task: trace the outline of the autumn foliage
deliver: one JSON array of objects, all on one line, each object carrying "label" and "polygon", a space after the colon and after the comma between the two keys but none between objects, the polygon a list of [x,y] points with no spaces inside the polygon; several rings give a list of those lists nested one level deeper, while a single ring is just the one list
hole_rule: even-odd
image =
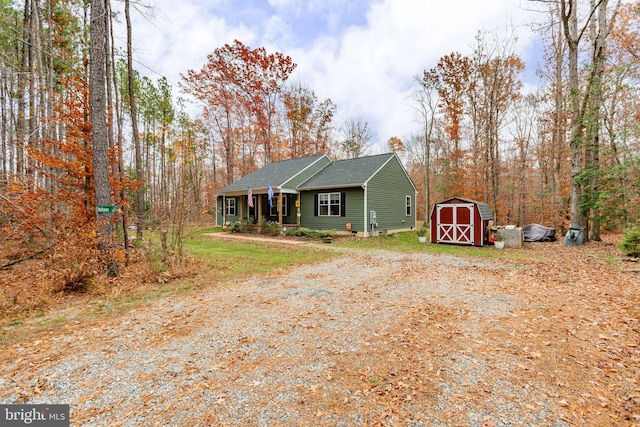
[{"label": "autumn foliage", "polygon": [[[424,219],[435,201],[455,196],[475,199],[490,204],[496,223],[523,225],[533,222],[556,227],[561,235],[579,211],[595,239],[599,230],[617,230],[636,224],[640,215],[640,95],[638,91],[640,32],[638,3],[566,1],[536,3],[550,15],[548,30],[541,35],[544,52],[537,74],[540,78],[539,91],[523,87],[525,61],[514,50],[515,37],[500,38],[480,31],[470,53],[442,52],[439,59],[422,70],[415,70],[420,118],[415,129],[397,129],[393,137],[377,135],[366,110],[335,125],[339,107],[302,82],[290,82],[297,65],[289,55],[236,40],[213,49],[202,68],[186,71],[179,86],[191,99],[182,99],[166,76],[154,80],[133,69],[133,61],[116,60],[117,53],[105,36],[104,84],[89,85],[91,52],[86,35],[88,4],[54,0],[45,7],[30,1],[18,8],[14,2],[0,2],[0,25],[8,30],[0,34],[0,160],[0,264],[8,272],[27,260],[55,257],[52,270],[69,261],[93,255],[96,210],[94,172],[90,88],[105,87],[107,153],[100,158],[108,164],[109,204],[118,208],[112,216],[115,256],[125,264],[138,256],[127,233],[133,223],[140,239],[144,228],[168,229],[171,248],[182,255],[183,227],[190,222],[216,223],[218,190],[271,161],[324,153],[335,159],[361,156],[388,149],[400,156],[418,189],[417,219]],[[580,11],[581,34],[569,35],[563,23],[562,7]],[[193,99],[203,114],[190,118],[185,105]],[[55,283],[80,283],[76,270],[66,278],[56,276]],[[570,66],[570,51],[581,55],[576,67]],[[95,271],[88,267],[83,277],[91,281]],[[111,13],[101,14],[110,26]],[[576,35],[578,46],[566,44]],[[83,265],[103,262],[92,258]]]}]

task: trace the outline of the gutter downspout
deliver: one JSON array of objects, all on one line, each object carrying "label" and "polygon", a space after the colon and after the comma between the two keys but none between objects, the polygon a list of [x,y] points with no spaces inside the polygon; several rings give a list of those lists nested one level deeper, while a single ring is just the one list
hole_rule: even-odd
[{"label": "gutter downspout", "polygon": [[282,227],[283,223],[283,209],[282,211],[284,193],[282,192],[282,188],[278,188],[279,192],[277,207],[278,211],[278,221],[281,227]]},{"label": "gutter downspout", "polygon": [[[417,229],[417,199],[418,191],[416,190],[414,195],[415,207],[413,211],[414,221],[414,228]],[[423,228],[428,228],[430,231],[430,227],[431,226],[427,227],[427,223],[428,223],[427,219],[429,216],[429,212],[425,212],[423,224]]]},{"label": "gutter downspout", "polygon": [[369,232],[368,215],[367,216],[368,210],[368,198],[367,187],[366,183],[362,185],[362,187],[364,191],[364,223],[365,227],[364,228],[364,232],[363,236],[367,237],[369,236]]}]

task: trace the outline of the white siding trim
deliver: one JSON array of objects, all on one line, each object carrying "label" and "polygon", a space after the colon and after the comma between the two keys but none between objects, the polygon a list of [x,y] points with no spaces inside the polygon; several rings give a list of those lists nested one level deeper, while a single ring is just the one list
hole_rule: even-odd
[{"label": "white siding trim", "polygon": [[364,219],[364,231],[363,236],[368,238],[369,234],[369,230],[368,211],[368,196],[367,185],[363,183],[362,187],[364,191],[364,213],[363,211]]}]

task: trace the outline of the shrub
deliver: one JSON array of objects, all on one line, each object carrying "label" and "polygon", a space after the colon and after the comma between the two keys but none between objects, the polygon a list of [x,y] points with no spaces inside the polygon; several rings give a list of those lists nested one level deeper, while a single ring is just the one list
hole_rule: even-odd
[{"label": "shrub", "polygon": [[423,227],[421,227],[416,230],[418,237],[426,237],[427,233],[427,229]]},{"label": "shrub", "polygon": [[284,234],[288,236],[304,237],[319,238],[334,237],[336,230],[313,230],[303,227],[299,228],[285,231]]},{"label": "shrub", "polygon": [[271,221],[261,222],[262,232],[262,234],[269,235],[279,235],[281,231],[281,225],[277,222]]},{"label": "shrub", "polygon": [[320,237],[323,238],[332,238],[335,236],[336,232],[336,230],[320,230],[319,233]]},{"label": "shrub", "polygon": [[310,229],[303,227],[293,229],[289,229],[284,232],[284,234],[288,236],[301,237],[305,236],[310,230]]},{"label": "shrub", "polygon": [[619,249],[623,251],[627,255],[633,257],[640,257],[640,226],[634,226],[626,229],[624,232],[623,238],[619,245]]},{"label": "shrub", "polygon": [[234,222],[229,229],[232,233],[235,233],[240,232],[240,223],[238,222]]}]

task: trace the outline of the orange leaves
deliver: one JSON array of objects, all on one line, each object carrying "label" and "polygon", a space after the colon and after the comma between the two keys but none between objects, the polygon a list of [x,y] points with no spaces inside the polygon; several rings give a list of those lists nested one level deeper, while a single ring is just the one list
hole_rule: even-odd
[{"label": "orange leaves", "polygon": [[612,31],[613,39],[615,43],[610,54],[616,58],[616,63],[637,67],[638,63],[640,48],[640,9],[637,4],[629,3],[625,3],[620,6],[620,10],[614,27]]},{"label": "orange leaves", "polygon": [[326,152],[330,137],[329,126],[335,112],[336,107],[329,98],[319,103],[315,92],[299,83],[295,83],[285,88],[282,99],[285,112],[284,121],[287,129],[288,138],[283,142],[281,151],[288,152],[293,157],[323,153]]},{"label": "orange leaves", "polygon": [[387,144],[391,150],[391,151],[395,152],[399,152],[404,150],[404,144],[401,139],[398,139],[400,138],[393,136],[395,137],[391,137],[388,141]]},{"label": "orange leaves", "polygon": [[242,116],[246,111],[255,122],[258,136],[264,145],[268,162],[270,158],[273,118],[276,107],[276,101],[284,83],[296,67],[291,58],[278,52],[269,54],[263,47],[252,49],[236,39],[233,45],[226,44],[208,56],[208,61],[198,73],[190,69],[183,78],[185,90],[207,104],[208,113],[215,118],[221,134],[231,134],[237,124],[229,122],[229,116]]}]

